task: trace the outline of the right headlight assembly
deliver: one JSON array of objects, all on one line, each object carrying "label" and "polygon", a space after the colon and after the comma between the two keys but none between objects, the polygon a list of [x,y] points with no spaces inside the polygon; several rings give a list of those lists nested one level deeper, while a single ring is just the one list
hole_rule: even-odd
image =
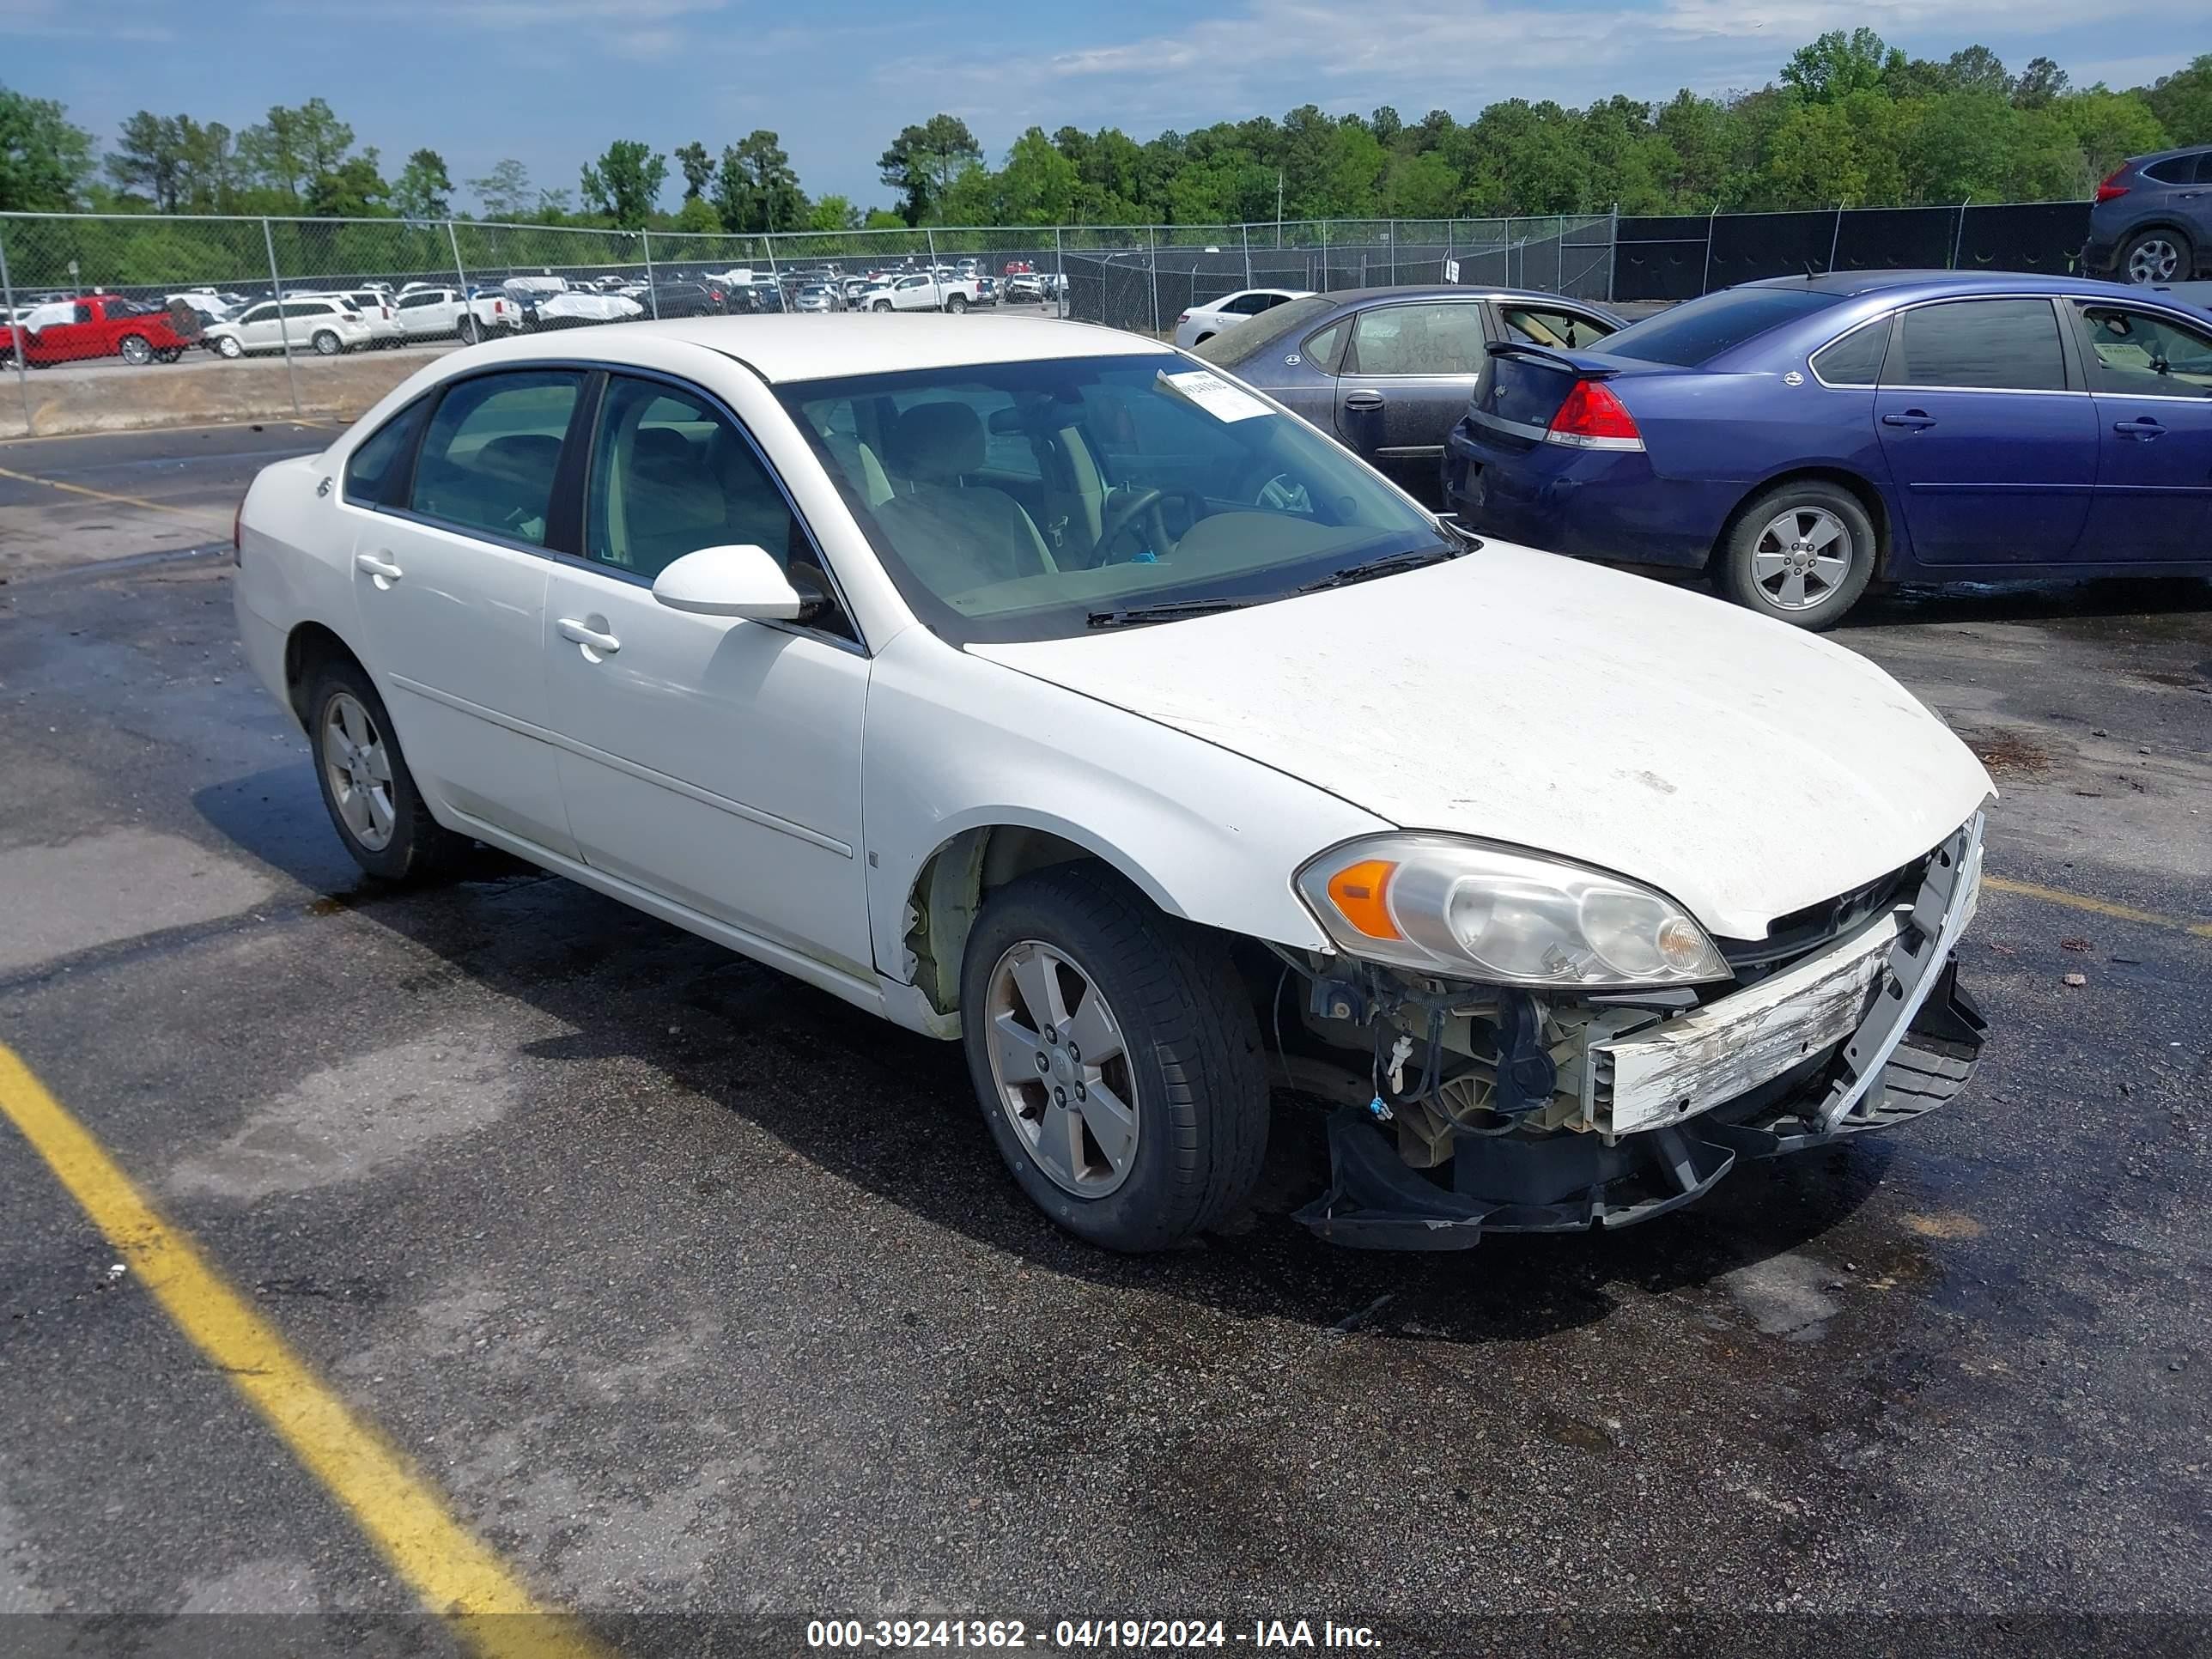
[{"label": "right headlight assembly", "polygon": [[1349,956],[1404,967],[1425,974],[1536,988],[1644,987],[1726,980],[1733,973],[1702,927],[1675,902],[1638,884],[1564,861],[1439,835],[1407,833],[1369,837],[1335,848],[1301,868],[1297,888],[1337,947]]}]

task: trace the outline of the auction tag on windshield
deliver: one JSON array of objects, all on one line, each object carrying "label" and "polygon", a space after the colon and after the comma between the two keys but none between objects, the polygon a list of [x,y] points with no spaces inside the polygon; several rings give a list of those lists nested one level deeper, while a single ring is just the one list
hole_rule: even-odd
[{"label": "auction tag on windshield", "polygon": [[1162,370],[1158,375],[1161,381],[1223,422],[1233,422],[1273,413],[1263,402],[1206,370],[1171,373]]}]

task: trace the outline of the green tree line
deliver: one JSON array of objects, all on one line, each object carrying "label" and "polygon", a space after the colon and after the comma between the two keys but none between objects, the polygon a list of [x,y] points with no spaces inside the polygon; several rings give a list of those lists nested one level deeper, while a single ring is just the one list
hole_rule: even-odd
[{"label": "green tree line", "polygon": [[[896,205],[863,211],[843,195],[808,196],[775,132],[763,128],[715,151],[697,139],[664,153],[637,139],[617,139],[567,187],[538,188],[519,160],[457,185],[438,150],[419,147],[387,178],[381,158],[319,97],[242,128],[142,111],[125,120],[104,153],[60,105],[0,86],[0,208],[427,220],[458,216],[464,186],[485,222],[729,233],[930,225],[1221,224],[1285,218],[1441,218],[1523,214],[1741,210],[2080,198],[2124,157],[2171,145],[2212,142],[2212,53],[2134,89],[2076,86],[2045,57],[2014,73],[1989,48],[1972,45],[1941,61],[1911,58],[1863,28],[1827,33],[1796,51],[1767,86],[1717,98],[1682,92],[1659,104],[1617,94],[1579,108],[1516,98],[1488,105],[1467,122],[1440,108],[1409,123],[1394,108],[1334,117],[1314,106],[1138,141],[1117,128],[1027,130],[994,167],[965,121],[943,112],[902,129],[881,154],[878,176]],[[684,189],[673,212],[662,206],[672,162]]]}]

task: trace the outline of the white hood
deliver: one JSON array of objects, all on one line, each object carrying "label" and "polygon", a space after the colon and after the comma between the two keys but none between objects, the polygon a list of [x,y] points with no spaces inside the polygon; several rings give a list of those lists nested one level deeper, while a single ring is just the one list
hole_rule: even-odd
[{"label": "white hood", "polygon": [[1774,919],[1871,880],[1929,850],[1993,792],[1981,764],[1935,715],[1877,666],[1823,639],[1701,595],[1616,571],[1492,541],[1460,560],[1389,578],[1211,617],[1053,641],[971,646],[974,653],[1143,715],[1299,778],[1403,827],[1459,833],[1553,854],[1627,875],[1669,894],[1722,937],[1760,939]]}]

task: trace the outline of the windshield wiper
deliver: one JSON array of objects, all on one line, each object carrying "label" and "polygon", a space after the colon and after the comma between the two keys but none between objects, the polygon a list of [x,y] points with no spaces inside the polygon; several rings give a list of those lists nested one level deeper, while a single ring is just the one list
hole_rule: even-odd
[{"label": "windshield wiper", "polygon": [[1471,539],[1460,545],[1446,549],[1429,549],[1386,556],[1356,565],[1346,567],[1292,590],[1294,593],[1302,594],[1346,586],[1395,574],[1460,557],[1474,544]]},{"label": "windshield wiper", "polygon": [[1212,598],[1175,600],[1107,611],[1091,611],[1086,624],[1092,629],[1143,624],[1223,612],[1258,602],[1253,599]]}]

